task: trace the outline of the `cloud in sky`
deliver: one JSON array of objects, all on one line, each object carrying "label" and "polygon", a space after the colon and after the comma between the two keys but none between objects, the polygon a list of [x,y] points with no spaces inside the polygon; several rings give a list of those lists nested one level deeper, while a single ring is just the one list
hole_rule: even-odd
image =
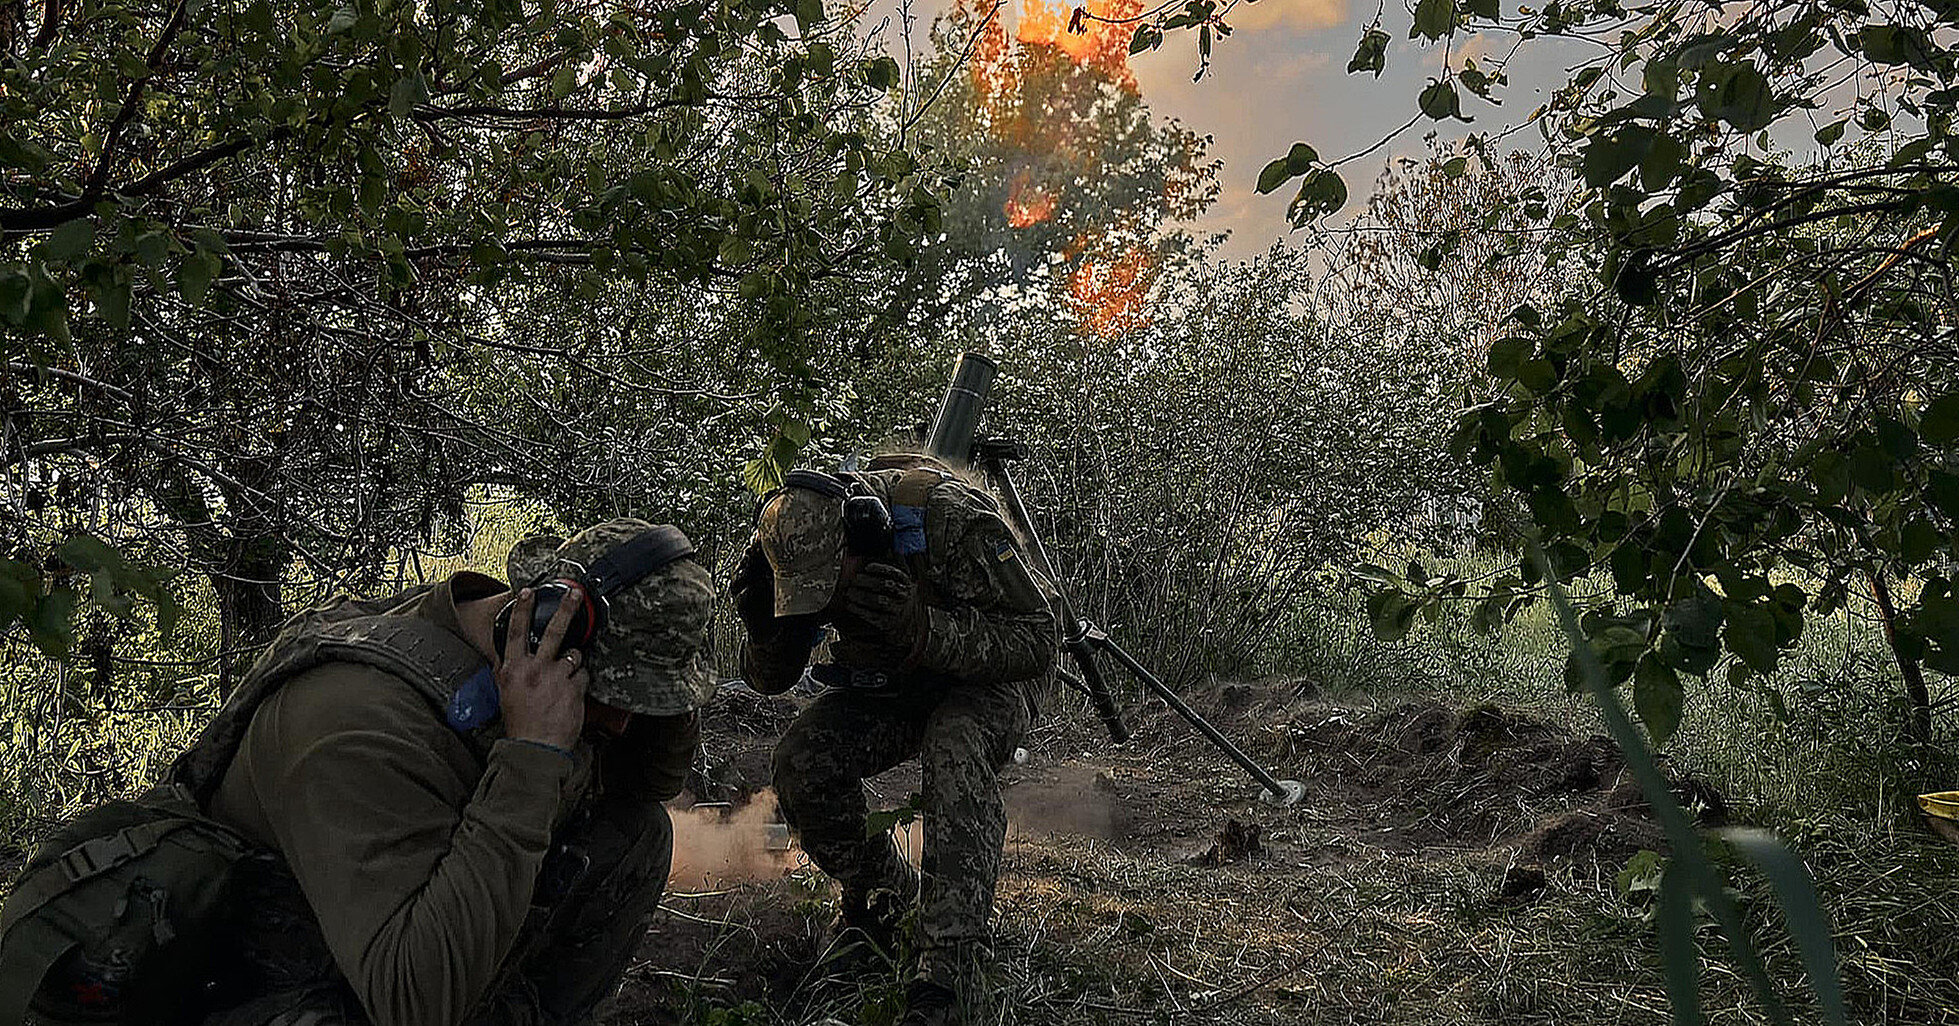
[{"label": "cloud in sky", "polygon": [[1282,27],[1300,30],[1321,29],[1347,25],[1349,21],[1347,0],[1260,0],[1255,3],[1241,3],[1224,19],[1236,30],[1268,30]]}]

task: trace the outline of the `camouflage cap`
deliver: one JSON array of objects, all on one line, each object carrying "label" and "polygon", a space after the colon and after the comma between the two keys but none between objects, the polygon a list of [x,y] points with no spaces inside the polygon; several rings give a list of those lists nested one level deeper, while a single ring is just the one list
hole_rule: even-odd
[{"label": "camouflage cap", "polygon": [[758,517],[757,537],[774,572],[775,614],[779,617],[816,613],[828,605],[840,577],[844,550],[844,535],[841,503],[835,498],[806,488],[790,487],[781,490],[765,504]]},{"label": "camouflage cap", "polygon": [[[688,712],[704,704],[714,687],[707,629],[715,592],[710,572],[687,557],[662,566],[608,600],[609,624],[588,653],[589,697],[604,704],[637,713],[665,716]],[[575,576],[595,563],[608,551],[627,542],[655,525],[639,519],[619,518],[597,524],[552,547],[548,536],[530,537],[514,545],[505,561],[513,588],[553,575]]]}]

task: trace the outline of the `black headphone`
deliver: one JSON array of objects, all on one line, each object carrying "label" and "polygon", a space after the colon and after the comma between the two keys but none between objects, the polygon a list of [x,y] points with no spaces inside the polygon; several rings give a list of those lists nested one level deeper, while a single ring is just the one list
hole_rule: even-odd
[{"label": "black headphone", "polygon": [[[609,597],[637,583],[657,569],[695,554],[695,546],[677,526],[659,524],[606,551],[589,569],[572,562],[578,571],[576,576],[546,576],[530,583],[535,598],[528,635],[529,651],[537,651],[546,628],[562,603],[575,589],[582,597],[559,648],[560,653],[574,649],[586,651],[605,629],[609,621]],[[495,649],[499,655],[503,653],[515,604],[514,598],[499,611],[493,623]]]},{"label": "black headphone", "polygon": [[804,488],[840,502],[846,549],[854,554],[870,558],[884,556],[892,550],[893,520],[889,508],[869,487],[853,477],[848,479],[817,470],[797,469],[788,472],[781,487],[767,494],[757,508],[757,517],[770,500],[790,488]]}]

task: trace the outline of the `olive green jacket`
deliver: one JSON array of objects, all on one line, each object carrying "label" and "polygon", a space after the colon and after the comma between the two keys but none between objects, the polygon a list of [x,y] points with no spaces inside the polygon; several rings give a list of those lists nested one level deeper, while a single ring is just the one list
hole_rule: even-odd
[{"label": "olive green jacket", "polygon": [[[643,750],[599,753],[582,741],[572,755],[511,739],[493,740],[484,759],[406,682],[374,667],[333,662],[296,676],[268,698],[255,714],[209,808],[212,816],[282,854],[315,914],[332,958],[377,1026],[435,1026],[456,1023],[489,997],[526,921],[536,877],[558,824],[601,788],[657,803],[678,794],[699,742],[695,715],[664,718],[663,729],[633,731]],[[442,583],[408,611],[461,635],[455,603],[496,593],[503,585],[481,575],[463,574]]]}]

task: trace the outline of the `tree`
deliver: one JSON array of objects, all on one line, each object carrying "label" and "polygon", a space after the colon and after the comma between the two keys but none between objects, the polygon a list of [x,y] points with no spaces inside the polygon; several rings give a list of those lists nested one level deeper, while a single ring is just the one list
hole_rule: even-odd
[{"label": "tree", "polygon": [[1217,162],[1205,159],[1206,140],[1177,124],[1155,118],[1136,90],[1119,33],[1066,31],[1053,11],[1035,0],[1024,5],[1019,26],[1010,39],[998,4],[975,8],[960,3],[933,27],[937,55],[923,67],[918,89],[933,98],[903,124],[903,135],[943,177],[944,240],[922,248],[899,292],[916,298],[908,305],[914,326],[952,325],[987,333],[1008,316],[1050,318],[1060,331],[1078,325],[1109,339],[1134,331],[1147,322],[1153,286],[1172,265],[1193,259],[1202,247],[1175,223],[1200,215],[1218,197]]},{"label": "tree", "polygon": [[[813,2],[679,3],[646,10],[441,4],[134,1],[0,5],[0,120],[29,129],[0,136],[0,330],[7,332],[6,457],[16,482],[0,515],[9,548],[0,618],[31,622],[50,653],[65,648],[75,570],[93,573],[102,594],[160,597],[166,590],[148,563],[190,565],[210,575],[244,642],[262,641],[279,617],[279,586],[295,557],[323,580],[360,580],[394,547],[452,529],[464,495],[484,483],[544,490],[576,478],[545,431],[515,436],[496,421],[510,393],[485,386],[518,366],[577,367],[578,354],[553,344],[513,344],[479,299],[559,289],[590,300],[627,285],[702,292],[744,312],[741,345],[770,373],[796,379],[855,309],[835,283],[905,255],[936,221],[936,207],[902,148],[878,148],[865,128],[898,69],[891,59],[866,53]],[[50,490],[65,503],[87,497],[93,518],[46,518]],[[104,537],[134,552],[63,547],[67,536]]]},{"label": "tree", "polygon": [[[1936,4],[1905,2],[1876,15],[1863,5],[1770,0],[1733,11],[1671,1],[1630,13],[1616,4],[1552,4],[1507,18],[1495,3],[1423,0],[1408,35],[1435,41],[1478,29],[1590,39],[1599,49],[1535,117],[1551,155],[1585,185],[1572,213],[1552,219],[1549,242],[1597,268],[1598,292],[1523,306],[1489,347],[1488,366],[1506,392],[1464,413],[1454,451],[1492,470],[1497,487],[1521,500],[1559,578],[1607,567],[1617,588],[1582,619],[1591,642],[1617,680],[1631,680],[1641,718],[1663,739],[1679,717],[1683,675],[1707,674],[1726,660],[1732,680],[1772,670],[1811,616],[1826,615],[1866,588],[1884,617],[1913,706],[1912,735],[1930,738],[1930,703],[1920,667],[1959,672],[1959,603],[1949,569],[1959,531],[1959,352],[1950,343],[1955,316],[1949,245],[1959,227],[1953,128],[1955,55],[1942,30],[1954,13]],[[1417,100],[1416,120],[1458,117],[1460,90],[1487,95],[1504,84],[1501,67],[1450,59]],[[1294,208],[1315,215],[1316,178],[1332,173],[1308,148],[1305,160],[1274,163],[1262,188],[1304,177]],[[1486,599],[1498,619],[1534,595],[1542,581],[1528,559]],[[1388,36],[1379,23],[1366,27],[1350,71],[1379,73]],[[1775,155],[1772,145],[1812,135],[1824,155],[1807,163]],[[1226,11],[1196,0],[1187,13],[1215,20]],[[1490,166],[1487,143],[1472,135],[1472,156]],[[1151,46],[1159,26],[1146,22],[1135,39]]]}]

